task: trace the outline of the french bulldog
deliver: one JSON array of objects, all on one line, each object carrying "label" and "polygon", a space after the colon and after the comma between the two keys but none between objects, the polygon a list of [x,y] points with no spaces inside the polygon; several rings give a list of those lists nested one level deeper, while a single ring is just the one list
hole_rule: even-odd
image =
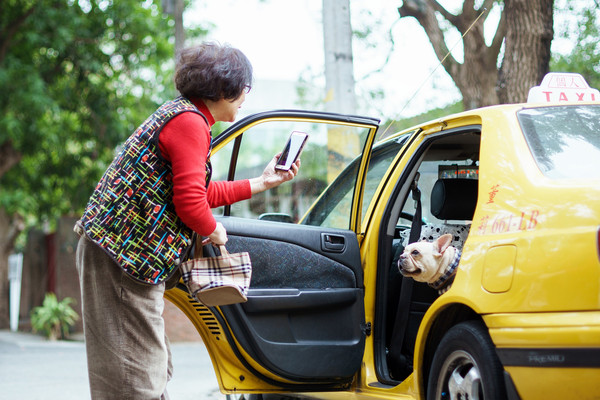
[{"label": "french bulldog", "polygon": [[444,234],[432,242],[422,241],[412,243],[406,246],[398,261],[398,267],[403,276],[413,278],[414,280],[427,283],[441,294],[445,293],[449,288],[453,281],[460,258],[461,252],[450,244],[452,240],[452,235],[448,234]]}]

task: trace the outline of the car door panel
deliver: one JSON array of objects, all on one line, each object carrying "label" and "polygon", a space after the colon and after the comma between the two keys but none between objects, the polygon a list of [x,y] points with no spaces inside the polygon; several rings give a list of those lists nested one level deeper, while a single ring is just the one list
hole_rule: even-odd
[{"label": "car door panel", "polygon": [[[227,245],[229,252],[248,251],[254,268],[247,303],[221,307],[222,312],[237,342],[251,358],[276,375],[297,382],[336,382],[350,380],[359,367],[364,349],[365,331],[363,301],[362,274],[358,243],[355,234],[351,231],[224,217],[219,219],[227,229],[229,240]],[[332,251],[323,245],[326,235],[334,235],[337,243],[343,242],[343,248],[336,246]]]},{"label": "car door panel", "polygon": [[[345,239],[346,248],[342,251],[324,249],[322,245],[322,229],[313,227],[229,218],[221,218],[226,221],[229,240],[227,246],[229,252],[250,251],[252,258],[253,272],[251,288],[260,288],[300,287],[305,288],[362,287],[362,274],[358,244],[355,234],[349,231],[334,234]],[[326,229],[327,235],[333,235],[334,229]]]},{"label": "car door panel", "polygon": [[[211,158],[214,180],[241,180],[256,177],[280,150],[292,130],[305,131],[311,135],[302,155],[303,170],[294,180],[213,212],[226,228],[228,237],[227,249],[230,253],[249,252],[252,264],[252,276],[247,302],[207,309],[190,298],[190,303],[179,294],[174,299],[198,327],[214,360],[219,382],[223,389],[234,392],[277,393],[291,391],[341,390],[351,385],[361,367],[367,331],[365,320],[363,272],[357,233],[360,228],[360,205],[366,168],[379,121],[373,118],[307,111],[275,110],[247,117],[237,122],[214,138]],[[325,210],[335,210],[328,218],[308,224],[300,222],[318,200]],[[337,178],[350,162],[357,165],[344,181],[344,199],[321,194],[325,191],[336,193],[340,182]],[[270,216],[279,216],[278,222],[266,220]]]}]

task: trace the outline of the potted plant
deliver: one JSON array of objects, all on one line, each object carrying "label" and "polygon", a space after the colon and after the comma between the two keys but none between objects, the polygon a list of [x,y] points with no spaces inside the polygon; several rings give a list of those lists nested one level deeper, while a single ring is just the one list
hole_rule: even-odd
[{"label": "potted plant", "polygon": [[73,298],[67,297],[59,301],[54,293],[46,293],[42,306],[35,307],[31,313],[31,320],[33,331],[43,333],[48,339],[52,340],[63,339],[67,336],[69,329],[79,318],[78,314],[74,311],[70,305],[76,302]]}]

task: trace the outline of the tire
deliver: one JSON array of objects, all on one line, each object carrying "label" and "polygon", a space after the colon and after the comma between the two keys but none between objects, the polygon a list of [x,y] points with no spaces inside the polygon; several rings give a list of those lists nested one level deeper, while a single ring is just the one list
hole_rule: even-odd
[{"label": "tire", "polygon": [[427,400],[463,399],[474,400],[506,400],[506,391],[504,383],[503,369],[485,325],[480,321],[467,321],[459,324],[451,328],[443,337],[434,355],[429,375],[427,387]]}]

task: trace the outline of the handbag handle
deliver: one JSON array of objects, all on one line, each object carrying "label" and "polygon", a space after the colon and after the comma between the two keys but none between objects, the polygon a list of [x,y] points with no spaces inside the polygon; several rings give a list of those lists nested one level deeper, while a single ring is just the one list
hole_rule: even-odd
[{"label": "handbag handle", "polygon": [[218,245],[219,251],[220,249],[221,256],[229,256],[229,254],[225,246],[226,245]]},{"label": "handbag handle", "polygon": [[[194,258],[198,259],[203,257],[203,252],[202,250],[204,245],[202,236],[196,234],[196,242],[194,248]],[[226,248],[225,245],[217,245],[222,256],[227,256],[230,254],[229,253]],[[211,243],[206,243],[209,244]]]},{"label": "handbag handle", "polygon": [[195,234],[196,238],[196,240],[194,248],[194,258],[197,259],[202,257],[202,253],[203,243],[202,244],[203,239],[201,235]]}]

